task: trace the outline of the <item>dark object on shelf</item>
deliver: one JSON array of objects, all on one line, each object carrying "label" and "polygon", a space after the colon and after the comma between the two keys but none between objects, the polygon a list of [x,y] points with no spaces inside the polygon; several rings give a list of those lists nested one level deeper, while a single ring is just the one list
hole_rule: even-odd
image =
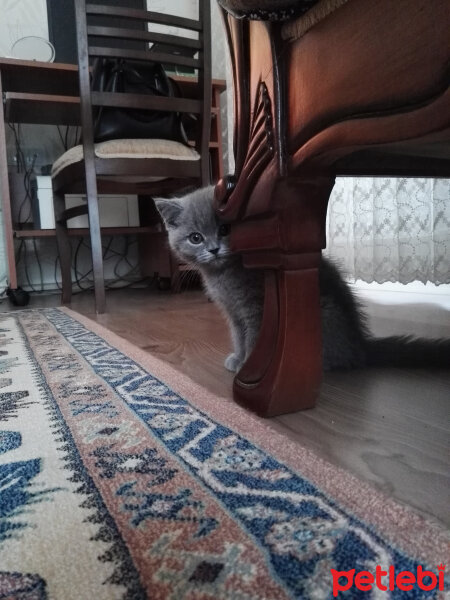
[{"label": "dark object on shelf", "polygon": [[[172,111],[167,112],[158,110],[153,111],[116,107],[106,107],[102,106],[97,109],[94,126],[94,142],[101,142],[114,139],[130,138],[135,139],[167,139],[182,142],[187,144],[187,140],[181,120],[180,113]],[[138,94],[161,97],[182,97],[174,81],[168,77],[161,63],[142,63],[121,59],[109,59],[105,58],[95,61],[92,89],[99,92]]]},{"label": "dark object on shelf", "polygon": [[19,307],[25,306],[29,303],[30,297],[29,293],[19,287],[15,289],[7,288],[6,293],[7,297],[14,306],[21,306]]},{"label": "dark object on shelf", "polygon": [[[50,41],[55,48],[55,62],[77,64],[77,42],[74,0],[47,0],[47,10],[49,34]],[[136,23],[128,23],[127,19],[118,17],[113,20],[98,16],[95,20],[95,25],[100,26],[106,26],[114,24],[115,27],[124,27],[135,28],[142,31],[146,30],[144,22]],[[131,9],[138,9],[145,10],[147,6],[146,0],[102,0],[102,4],[113,6],[126,6]],[[120,48],[124,47],[145,50],[145,42],[116,39],[113,47]],[[101,45],[97,43],[101,40],[97,39],[96,44]]]}]

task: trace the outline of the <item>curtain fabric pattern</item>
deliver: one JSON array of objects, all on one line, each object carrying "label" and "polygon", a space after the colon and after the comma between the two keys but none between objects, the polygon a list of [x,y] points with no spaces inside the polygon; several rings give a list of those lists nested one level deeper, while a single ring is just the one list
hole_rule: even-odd
[{"label": "curtain fabric pattern", "polygon": [[413,281],[430,282],[437,284],[450,283],[450,180],[417,178],[346,178],[337,178],[329,204],[327,224],[327,254],[336,259],[352,280],[361,279],[366,282],[395,282],[408,283]]}]

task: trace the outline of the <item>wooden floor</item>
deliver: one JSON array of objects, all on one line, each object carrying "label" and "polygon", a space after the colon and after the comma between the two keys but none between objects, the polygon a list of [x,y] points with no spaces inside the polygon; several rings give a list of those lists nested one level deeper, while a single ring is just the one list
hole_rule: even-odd
[{"label": "wooden floor", "polygon": [[[272,427],[302,445],[310,448],[333,463],[347,469],[386,493],[442,523],[450,524],[449,422],[450,386],[450,369],[437,371],[389,369],[369,369],[357,371],[325,374],[320,397],[315,409],[271,419]],[[223,369],[223,361],[229,350],[230,342],[225,324],[215,305],[208,301],[200,291],[189,291],[178,294],[153,290],[128,290],[108,292],[107,299],[108,313],[97,316],[93,311],[93,297],[89,292],[75,297],[71,308],[96,320],[133,343],[168,362],[214,393],[231,398],[232,375]],[[426,305],[386,306],[370,303],[367,308],[372,329],[378,335],[401,333],[450,337],[450,312],[439,307]],[[59,296],[33,296],[30,307],[59,305]],[[11,310],[7,302],[3,302],[0,310]]]}]

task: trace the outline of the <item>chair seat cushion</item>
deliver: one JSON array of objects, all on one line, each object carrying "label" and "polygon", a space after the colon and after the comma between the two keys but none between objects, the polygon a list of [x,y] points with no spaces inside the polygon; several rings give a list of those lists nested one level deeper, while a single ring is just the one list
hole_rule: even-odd
[{"label": "chair seat cushion", "polygon": [[[188,161],[196,161],[200,159],[200,156],[194,149],[175,141],[160,139],[119,139],[117,140],[111,140],[95,144],[95,153],[98,158],[108,159],[121,158],[125,158],[148,159],[155,158]],[[72,164],[83,160],[83,149],[82,145],[78,145],[71,148],[67,151],[54,162],[51,173],[52,177],[56,177],[58,173],[68,166]]]}]

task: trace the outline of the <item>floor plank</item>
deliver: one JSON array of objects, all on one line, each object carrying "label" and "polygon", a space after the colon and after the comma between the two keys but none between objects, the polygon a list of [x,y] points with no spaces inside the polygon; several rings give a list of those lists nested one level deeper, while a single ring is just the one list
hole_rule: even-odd
[{"label": "floor plank", "polygon": [[[445,524],[450,525],[449,424],[450,370],[427,371],[388,368],[329,373],[325,374],[317,408],[269,420],[272,427],[297,443],[309,447],[331,462],[352,472],[392,497]],[[71,308],[93,319],[142,348],[168,362],[214,393],[231,400],[232,375],[223,368],[223,361],[231,345],[225,323],[216,306],[207,300],[201,291],[189,291],[177,294],[144,289],[128,290],[107,293],[108,313],[95,316],[92,295],[88,293],[76,295]],[[450,337],[450,313],[445,309],[427,304],[386,306],[365,300],[370,326],[377,335],[408,333],[431,336],[437,335]],[[30,307],[59,305],[59,296],[33,296]],[[8,304],[3,302],[0,310],[9,310]]]}]

